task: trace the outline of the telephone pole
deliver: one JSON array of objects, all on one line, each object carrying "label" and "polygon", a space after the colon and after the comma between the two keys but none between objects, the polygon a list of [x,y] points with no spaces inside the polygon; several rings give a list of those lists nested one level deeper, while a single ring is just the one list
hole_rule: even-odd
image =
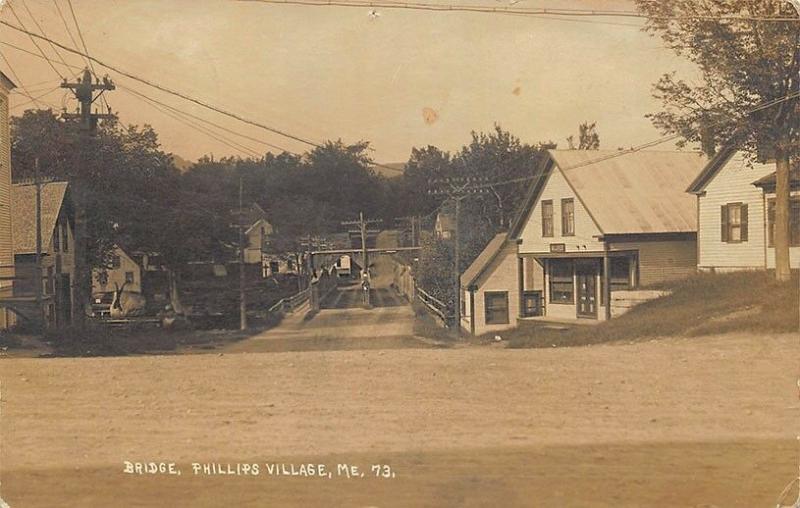
[{"label": "telephone pole", "polygon": [[370,284],[369,263],[367,245],[366,241],[368,232],[367,229],[368,224],[382,222],[378,219],[373,219],[365,220],[363,212],[359,212],[359,221],[345,221],[340,224],[345,225],[358,225],[361,239],[361,246],[363,266],[362,269],[362,283],[364,290],[364,302],[365,307],[370,307]]},{"label": "telephone pole", "polygon": [[117,117],[110,112],[102,113],[92,112],[92,105],[104,92],[114,90],[115,86],[107,76],[93,83],[91,71],[87,68],[76,82],[63,81],[60,87],[70,90],[79,103],[78,113],[63,113],[61,118],[78,122],[81,150],[82,168],[73,172],[71,183],[75,208],[75,277],[74,286],[76,299],[80,306],[80,311],[74,314],[79,326],[83,326],[85,314],[84,308],[90,298],[91,269],[88,265],[86,207],[87,207],[86,188],[87,183],[80,171],[84,171],[89,164],[87,153],[90,148],[90,140],[95,134],[99,120],[109,120]]},{"label": "telephone pole", "polygon": [[455,291],[454,300],[454,316],[456,335],[461,336],[461,300],[462,294],[460,280],[460,259],[461,255],[460,226],[461,201],[466,198],[478,194],[486,193],[489,189],[484,184],[489,180],[485,177],[449,177],[451,178],[435,179],[429,181],[430,188],[429,193],[433,194],[446,195],[446,201],[454,202],[455,215],[454,220],[454,287]]},{"label": "telephone pole", "polygon": [[42,245],[43,241],[42,234],[42,187],[47,183],[53,181],[53,177],[42,177],[40,173],[39,161],[38,157],[34,159],[34,174],[33,179],[29,179],[18,183],[18,185],[35,186],[34,216],[35,218],[35,255],[33,280],[36,311],[36,318],[41,326],[41,331],[44,332],[46,325],[45,320],[43,286],[44,277],[42,267]]},{"label": "telephone pole", "polygon": [[241,174],[239,176],[239,192],[238,196],[239,212],[238,228],[239,234],[239,283],[240,317],[240,330],[247,330],[247,319],[246,288],[245,265],[245,238],[244,221],[243,198],[243,178]]}]

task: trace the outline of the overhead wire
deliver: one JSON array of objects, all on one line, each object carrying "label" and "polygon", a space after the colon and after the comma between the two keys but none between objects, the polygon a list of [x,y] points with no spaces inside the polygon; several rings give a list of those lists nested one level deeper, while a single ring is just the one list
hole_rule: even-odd
[{"label": "overhead wire", "polygon": [[[31,103],[35,103],[46,96],[52,93],[61,89],[62,87],[58,86],[36,96],[31,96],[29,100],[21,103],[16,104],[9,109],[9,112],[13,110]],[[44,103],[52,108],[58,108],[50,104]]]},{"label": "overhead wire", "polygon": [[39,36],[39,34],[29,31],[18,15],[10,2],[5,3],[13,15],[39,52],[45,59],[54,72],[58,75],[60,79],[64,79],[63,74],[56,68],[54,64],[46,55],[37,42],[35,37],[42,38],[47,41],[46,37]]},{"label": "overhead wire", "polygon": [[[84,37],[74,10],[73,5],[71,0],[66,0],[75,26],[80,40],[81,42],[89,64],[90,69],[95,79],[100,79],[92,63],[92,59],[89,55],[89,51]],[[102,92],[100,96],[101,97],[107,110],[110,110],[109,106]],[[50,40],[51,44],[54,43]]]},{"label": "overhead wire", "polygon": [[17,84],[22,91],[21,94],[33,100],[37,105],[42,104],[29,92],[24,84],[18,75],[8,59],[2,51],[0,51],[0,57],[6,64],[12,76],[16,81]]},{"label": "overhead wire", "polygon": [[[63,13],[57,0],[53,0],[53,4],[54,4],[61,20],[64,26],[66,32],[72,42],[73,46],[76,48],[80,47],[77,42],[73,35],[68,23]],[[92,63],[88,60],[84,58],[83,59],[87,67]]]},{"label": "overhead wire", "polygon": [[223,131],[240,137],[278,150],[296,155],[300,155],[285,148],[233,130],[201,117],[174,107],[170,105],[148,96],[127,86],[119,84],[120,88],[149,99],[149,100],[158,104],[179,114],[193,118]]},{"label": "overhead wire", "polygon": [[[619,150],[615,152],[587,160],[573,165],[567,166],[561,169],[569,170],[596,164],[608,160],[634,153],[674,140],[681,138],[681,134],[675,133],[623,150]],[[743,116],[748,116],[768,108],[787,101],[800,98],[800,92],[795,92],[760,104],[746,111]],[[538,174],[524,177],[470,186],[470,189],[475,189],[488,188],[515,183],[520,183],[538,178]],[[710,125],[715,125],[723,122],[721,121],[711,123]]]},{"label": "overhead wire", "polygon": [[[23,6],[30,18],[34,23],[39,31],[42,35],[47,36],[47,33],[37,20],[33,13],[28,6],[27,2],[24,0],[18,0]],[[70,67],[66,62],[61,54],[51,41],[49,43],[50,47],[59,59],[62,65],[68,68]]]},{"label": "overhead wire", "polygon": [[370,1],[346,0],[235,0],[244,3],[259,3],[281,5],[293,5],[323,7],[371,8],[413,10],[447,12],[464,12],[498,14],[514,14],[536,16],[589,17],[612,17],[669,20],[701,20],[734,21],[787,22],[798,22],[798,17],[767,16],[715,15],[650,15],[635,11],[580,9],[507,7],[501,6],[432,3],[418,2]]},{"label": "overhead wire", "polygon": [[131,89],[120,87],[123,91],[145,102],[162,113],[197,131],[205,134],[211,138],[237,151],[256,158],[263,156],[254,150],[224,136],[217,134],[210,130],[199,125],[195,122],[186,118],[180,113],[171,111],[155,102],[150,98]]},{"label": "overhead wire", "polygon": [[[242,122],[316,148],[324,148],[323,144],[308,139],[248,118],[214,105],[208,102],[159,84],[131,73],[78,50],[66,46],[56,41],[51,41],[60,48],[71,53],[81,55],[99,65],[116,73],[166,93],[183,99],[215,112]],[[46,40],[47,38],[1,19],[0,24],[17,31],[39,39]],[[383,168],[398,173],[399,169],[374,162],[373,166]]]},{"label": "overhead wire", "polygon": [[[236,131],[223,126],[216,123],[170,105],[156,99],[124,85],[118,83],[117,86],[130,92],[141,95],[142,97],[174,112],[181,115],[193,118],[223,131],[257,143],[296,155],[298,154],[282,147]],[[1,40],[0,44],[4,45],[37,58],[43,58],[41,55],[18,46]],[[71,65],[71,69],[80,70],[80,67]],[[237,148],[237,151],[243,151]]]}]

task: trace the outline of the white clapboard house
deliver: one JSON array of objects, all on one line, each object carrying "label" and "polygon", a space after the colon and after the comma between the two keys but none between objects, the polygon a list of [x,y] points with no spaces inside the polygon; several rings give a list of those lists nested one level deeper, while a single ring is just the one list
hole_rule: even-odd
[{"label": "white clapboard house", "polygon": [[[774,232],[775,162],[762,163],[749,161],[745,154],[731,146],[720,151],[702,170],[688,188],[688,192],[696,196],[698,215],[698,269],[702,271],[726,272],[739,270],[770,269],[775,267]],[[800,176],[795,169],[791,174],[790,224],[791,228],[790,248],[791,266],[795,268],[800,267]]]},{"label": "white clapboard house", "polygon": [[520,318],[567,320],[581,319],[604,320],[628,307],[625,298],[638,299],[637,289],[688,276],[695,272],[697,261],[697,214],[695,199],[684,191],[708,160],[697,152],[664,151],[642,151],[622,154],[612,151],[550,150],[510,232],[517,245],[518,282],[514,297],[519,300]]}]

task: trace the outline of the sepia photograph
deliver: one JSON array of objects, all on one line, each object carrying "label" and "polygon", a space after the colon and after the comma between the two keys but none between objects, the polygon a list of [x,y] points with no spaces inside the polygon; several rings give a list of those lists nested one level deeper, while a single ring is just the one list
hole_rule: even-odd
[{"label": "sepia photograph", "polygon": [[0,0],[0,508],[255,507],[800,508],[800,0]]}]

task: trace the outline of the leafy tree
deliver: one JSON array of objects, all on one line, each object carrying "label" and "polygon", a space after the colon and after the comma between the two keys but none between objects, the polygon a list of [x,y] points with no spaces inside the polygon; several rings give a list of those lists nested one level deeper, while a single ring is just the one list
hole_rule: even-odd
[{"label": "leafy tree", "polygon": [[791,159],[800,155],[800,117],[797,113],[798,98],[785,99],[800,89],[800,24],[796,21],[780,21],[736,19],[730,17],[769,18],[793,18],[797,16],[789,0],[636,0],[637,8],[648,16],[646,30],[661,37],[666,46],[695,64],[702,79],[682,80],[674,73],[664,75],[655,85],[654,95],[665,105],[663,111],[648,116],[665,133],[679,133],[686,142],[699,142],[707,153],[712,154],[722,145],[732,143],[754,160],[775,157],[777,182],[775,247],[776,257],[776,276],[780,281],[789,279],[789,168]]},{"label": "leafy tree", "polygon": [[455,156],[452,163],[454,173],[463,176],[481,177],[487,179],[490,193],[474,198],[480,205],[481,214],[488,217],[497,230],[506,229],[525,195],[529,182],[523,179],[533,176],[541,156],[546,149],[556,147],[553,143],[541,143],[535,146],[524,144],[516,137],[496,124],[494,131],[487,134],[472,132],[472,141]]},{"label": "leafy tree", "polygon": [[38,158],[41,174],[70,182],[73,186],[81,184],[85,192],[83,205],[87,223],[86,260],[90,266],[97,266],[104,263],[114,244],[124,240],[144,250],[167,250],[167,242],[175,242],[176,237],[170,221],[175,211],[178,173],[172,163],[171,156],[160,149],[157,136],[151,127],[123,126],[112,121],[100,127],[96,135],[84,142],[80,139],[76,125],[59,120],[51,110],[28,110],[22,116],[11,118],[13,174],[15,180],[32,176],[34,163]]},{"label": "leafy tree", "polygon": [[567,139],[568,146],[570,150],[598,150],[600,146],[599,136],[596,130],[596,122],[589,123],[585,122],[579,125],[579,140],[577,146],[575,143],[574,136],[570,135]]}]

